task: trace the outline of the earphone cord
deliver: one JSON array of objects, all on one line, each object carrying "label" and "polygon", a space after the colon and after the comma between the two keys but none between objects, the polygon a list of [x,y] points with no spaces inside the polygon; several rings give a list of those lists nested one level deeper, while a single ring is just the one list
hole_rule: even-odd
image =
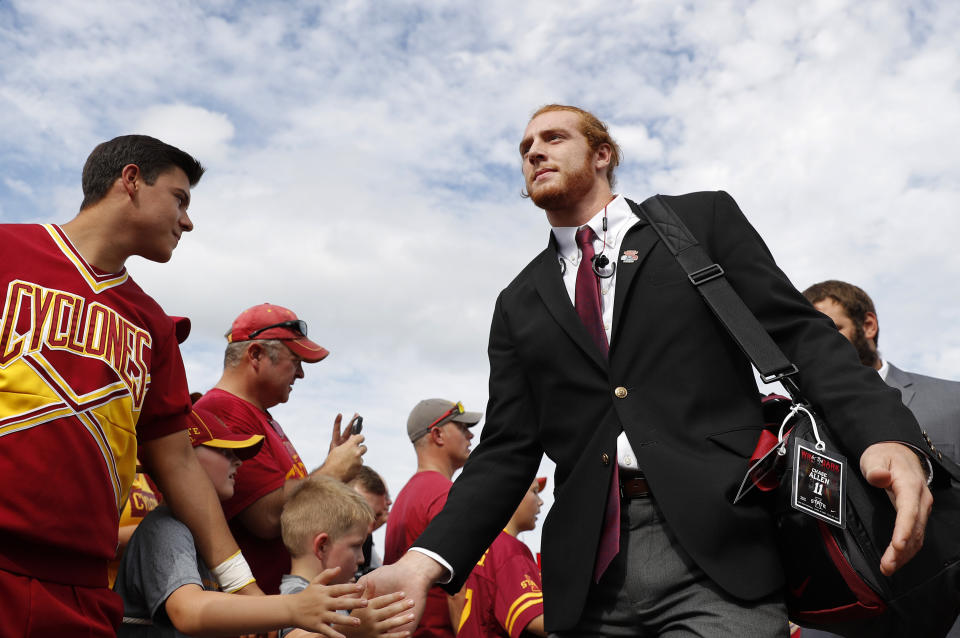
[{"label": "earphone cord", "polygon": [[[607,246],[606,241],[606,237],[608,225],[607,216],[607,209],[608,203],[604,208],[604,216],[602,220],[602,227],[603,233],[602,244],[603,244],[600,255],[601,257],[605,257],[605,251]],[[600,274],[594,268],[595,275],[598,282],[598,286],[601,278]],[[605,264],[605,262],[600,262]]]},{"label": "earphone cord", "polygon": [[601,254],[605,252],[607,246],[606,241],[606,237],[608,225],[607,218],[607,205],[605,205],[604,210],[604,217],[602,221],[603,237],[603,246],[601,252]]}]

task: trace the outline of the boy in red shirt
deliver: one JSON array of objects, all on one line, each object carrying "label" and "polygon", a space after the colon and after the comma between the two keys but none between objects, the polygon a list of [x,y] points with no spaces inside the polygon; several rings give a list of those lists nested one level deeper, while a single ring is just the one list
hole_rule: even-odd
[{"label": "boy in red shirt", "polygon": [[488,638],[492,636],[517,638],[526,633],[546,637],[543,620],[543,600],[540,572],[529,548],[516,537],[518,533],[534,529],[542,501],[538,494],[546,485],[546,476],[534,481],[507,525],[474,568],[464,586],[465,600],[457,632],[458,638]]}]

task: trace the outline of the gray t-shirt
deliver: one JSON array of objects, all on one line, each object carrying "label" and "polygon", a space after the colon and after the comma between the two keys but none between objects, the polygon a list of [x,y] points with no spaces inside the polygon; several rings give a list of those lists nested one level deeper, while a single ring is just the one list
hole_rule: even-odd
[{"label": "gray t-shirt", "polygon": [[[299,576],[287,574],[282,577],[279,587],[280,594],[292,594],[297,593],[305,589],[310,584],[307,580]],[[280,630],[278,638],[284,638],[289,633],[293,631],[296,627],[289,627]]]},{"label": "gray t-shirt", "polygon": [[[301,592],[309,586],[309,581],[300,576],[289,574],[285,574],[282,578],[279,588],[280,594],[293,594]],[[296,629],[295,627],[290,627],[279,630],[278,638],[285,638],[286,635]],[[336,612],[345,615],[350,615],[347,610],[339,610]]]},{"label": "gray t-shirt", "polygon": [[188,584],[194,584],[208,590],[219,590],[214,578],[197,553],[193,537],[188,528],[174,517],[167,506],[161,505],[149,513],[134,532],[120,565],[114,589],[124,600],[124,621],[118,633],[118,638],[180,638],[185,636],[173,627],[165,611],[165,601],[178,588]]}]

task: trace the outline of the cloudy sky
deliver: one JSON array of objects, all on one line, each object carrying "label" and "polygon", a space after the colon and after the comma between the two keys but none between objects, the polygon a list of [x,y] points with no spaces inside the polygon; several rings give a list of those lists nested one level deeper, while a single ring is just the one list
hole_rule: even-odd
[{"label": "cloudy sky", "polygon": [[[486,342],[493,303],[499,291],[548,240],[544,214],[520,196],[518,141],[531,112],[547,102],[577,103],[608,121],[625,154],[617,189],[639,200],[651,194],[724,189],[736,198],[798,288],[829,277],[858,283],[874,297],[882,326],[881,353],[905,369],[960,379],[960,251],[955,247],[960,229],[960,3],[930,1],[696,2],[475,2],[300,2],[63,0],[51,3],[0,0],[0,222],[68,221],[80,205],[80,168],[94,144],[124,133],[148,133],[184,148],[209,166],[189,209],[197,228],[183,239],[170,264],[132,259],[128,269],[168,312],[193,318],[193,333],[183,350],[192,389],[204,391],[219,379],[224,332],[241,309],[266,301],[290,307],[309,322],[311,336],[333,353],[298,382],[290,402],[273,410],[310,467],[322,463],[334,414],[360,412],[366,419],[370,465],[383,473],[395,495],[416,466],[404,432],[405,417],[418,400],[434,396],[463,401],[472,410],[486,403]],[[538,549],[538,532],[524,538]]]}]

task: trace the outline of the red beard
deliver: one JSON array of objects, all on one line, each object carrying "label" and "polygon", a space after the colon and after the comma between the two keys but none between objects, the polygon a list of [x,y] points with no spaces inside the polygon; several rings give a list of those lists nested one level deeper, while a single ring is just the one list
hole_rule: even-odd
[{"label": "red beard", "polygon": [[590,192],[594,185],[595,179],[595,174],[590,162],[593,155],[591,150],[584,157],[581,165],[573,168],[560,168],[546,184],[538,185],[528,180],[527,185],[527,191],[535,205],[545,210],[562,210],[572,207]]}]

